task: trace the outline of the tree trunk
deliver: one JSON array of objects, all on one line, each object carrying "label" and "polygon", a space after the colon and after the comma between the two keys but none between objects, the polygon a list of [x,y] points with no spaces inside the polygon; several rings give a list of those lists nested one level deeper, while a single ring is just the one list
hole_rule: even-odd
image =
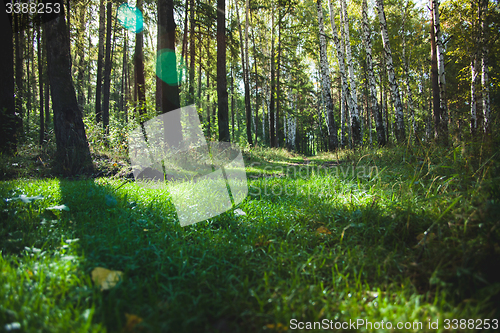
[{"label": "tree trunk", "polygon": [[77,41],[76,46],[79,57],[78,68],[78,74],[77,78],[78,88],[77,87],[78,95],[78,103],[82,109],[85,103],[84,91],[83,86],[84,88],[85,59],[84,42],[85,33],[86,11],[87,13],[86,6],[80,3],[79,12],[79,23],[77,35]]},{"label": "tree trunk", "polygon": [[[142,116],[146,113],[145,106],[146,101],[145,90],[144,64],[143,45],[143,31],[139,31],[141,32],[136,33],[136,38],[134,58],[135,83],[136,111],[139,114],[141,125],[144,121]],[[142,11],[143,4],[143,0],[137,0],[137,8]]]},{"label": "tree trunk", "polygon": [[274,35],[274,5],[272,5],[271,30],[271,54],[270,59],[271,63],[270,68],[271,66],[271,71],[270,76],[271,74],[270,82],[271,80],[270,95],[269,120],[270,145],[270,147],[276,147],[276,142],[275,119],[275,95],[274,97],[275,89],[275,68]]},{"label": "tree trunk", "polygon": [[362,141],[362,134],[360,126],[361,126],[357,100],[357,92],[355,79],[354,72],[354,63],[352,59],[350,40],[349,23],[346,1],[344,0],[340,0],[341,7],[343,20],[342,29],[345,39],[345,45],[346,59],[348,66],[349,79],[350,83],[351,102],[352,104],[350,108],[351,118],[351,128],[353,144],[355,146],[361,145]]},{"label": "tree trunk", "polygon": [[432,7],[431,8],[431,25],[430,30],[431,46],[431,71],[432,93],[433,108],[434,128],[434,137],[438,140],[442,140],[441,123],[441,118],[440,95],[439,84],[438,71],[437,52],[435,35],[434,22],[434,17]]},{"label": "tree trunk", "polygon": [[278,46],[277,67],[276,80],[277,84],[276,89],[276,133],[276,147],[282,146],[283,132],[283,127],[281,119],[281,86],[280,82],[281,64],[281,55],[282,51],[281,44],[281,28],[282,24],[281,9],[282,8],[278,7]]},{"label": "tree trunk", "polygon": [[[352,106],[351,93],[347,83],[347,79],[345,67],[343,39],[339,39],[337,26],[335,20],[333,13],[333,8],[331,0],[329,0],[330,19],[332,30],[332,34],[339,66],[339,70],[341,79],[341,89],[342,93],[341,100],[341,110],[343,105],[344,114],[343,118],[344,123],[346,118],[346,113],[351,113],[350,110]],[[343,138],[344,142],[343,143],[345,146],[345,122],[342,129],[344,131]],[[345,107],[347,104],[348,108]]]},{"label": "tree trunk", "polygon": [[331,86],[329,66],[327,56],[326,40],[324,31],[323,18],[323,10],[321,0],[317,0],[318,25],[319,27],[320,51],[320,62],[322,81],[322,85],[323,93],[325,100],[325,105],[327,112],[328,116],[329,136],[329,147],[330,151],[336,150],[338,148],[338,144],[337,129],[335,123],[333,112],[333,102],[331,94]]},{"label": "tree trunk", "polygon": [[403,34],[402,57],[404,73],[406,88],[407,86],[407,104],[408,110],[410,114],[411,123],[410,138],[416,139],[416,128],[414,107],[412,91],[410,86],[409,71],[410,56],[406,49],[407,45],[406,44],[406,34],[405,27],[408,10],[410,2],[408,0],[405,7],[405,11],[402,26]]},{"label": "tree trunk", "polygon": [[[13,47],[12,14],[7,14],[5,10],[0,11],[0,44],[6,52],[0,52],[0,76],[3,80],[0,80],[0,153],[12,155],[17,151],[17,128],[18,118],[16,115],[16,105],[14,97],[15,92],[14,87],[14,64]],[[18,20],[20,15],[14,15],[14,21]],[[16,44],[19,42],[19,38],[17,38]],[[16,46],[16,54],[17,52],[17,44]]]},{"label": "tree trunk", "polygon": [[[173,0],[158,0],[158,20],[160,35],[160,44],[157,46],[159,55],[161,51],[170,53],[174,61],[160,61],[161,72],[171,72],[176,74],[171,77],[178,78],[176,66],[175,47],[175,39],[176,25],[174,19],[174,5]],[[180,108],[179,89],[178,82],[166,82],[162,79],[161,86],[161,94],[162,98],[161,105],[161,114],[176,110]],[[180,147],[182,140],[182,131],[180,113],[176,113],[175,119],[171,115],[168,120],[172,122],[163,126],[165,142],[171,147]],[[142,78],[142,84],[144,84],[143,76]]]},{"label": "tree trunk", "polygon": [[101,100],[102,78],[103,65],[104,49],[105,27],[105,11],[104,0],[100,0],[99,11],[99,33],[98,48],[97,71],[96,94],[96,107],[95,105],[96,121],[97,123],[101,122],[102,117]]},{"label": "tree trunk", "polygon": [[185,0],[184,13],[184,22],[183,37],[181,54],[181,58],[187,63],[186,59],[187,47],[187,41],[188,21],[188,16],[189,0]]},{"label": "tree trunk", "polygon": [[488,45],[489,41],[489,35],[488,31],[489,27],[489,13],[488,8],[489,0],[482,0],[481,4],[483,17],[481,24],[482,36],[481,40],[482,48],[481,58],[482,72],[481,80],[482,84],[483,115],[483,128],[485,135],[491,135],[491,111],[489,89],[489,80],[488,57],[489,49]]},{"label": "tree trunk", "polygon": [[43,64],[43,60],[42,49],[43,51],[41,40],[41,28],[39,25],[37,28],[37,47],[38,69],[39,93],[39,107],[40,111],[39,116],[39,143],[40,147],[42,146],[44,141],[45,135],[45,131],[44,124],[45,126],[44,111],[44,106],[43,89],[44,81]]},{"label": "tree trunk", "polygon": [[91,171],[93,168],[81,112],[78,106],[76,95],[72,80],[70,66],[70,41],[64,16],[64,9],[62,5],[62,0],[58,0],[61,5],[61,14],[46,15],[53,19],[47,22],[45,26],[45,37],[47,48],[47,61],[49,77],[51,88],[53,110],[54,112],[54,127],[56,139],[57,151],[57,160],[63,173],[69,175],[74,175],[82,172]]},{"label": "tree trunk", "polygon": [[438,1],[436,0],[432,0],[432,5],[433,25],[436,43],[436,50],[438,73],[439,92],[440,98],[440,128],[439,128],[441,140],[443,144],[448,145],[448,113],[447,108],[446,85],[445,77],[444,60],[444,46],[440,27]]},{"label": "tree trunk", "polygon": [[[253,146],[253,142],[251,128],[252,115],[251,111],[250,98],[250,91],[248,79],[248,70],[247,66],[248,56],[245,54],[244,49],[243,38],[240,17],[239,19],[238,1],[235,1],[236,7],[238,26],[240,36],[241,54],[242,65],[245,95],[246,124],[246,130],[247,138],[249,145]],[[247,44],[246,50],[248,50],[248,38],[246,38],[246,46]],[[248,37],[248,32],[246,29],[246,37]]]},{"label": "tree trunk", "polygon": [[112,2],[108,0],[107,4],[106,15],[107,13],[106,24],[106,39],[105,56],[103,88],[102,113],[103,127],[105,135],[107,141],[107,136],[109,133],[109,112],[110,92],[110,88],[111,60],[111,48],[112,20]]},{"label": "tree trunk", "polygon": [[230,142],[229,122],[228,111],[228,100],[226,70],[226,45],[225,22],[225,0],[217,0],[217,84],[218,106],[218,117],[219,141]]},{"label": "tree trunk", "polygon": [[194,0],[190,0],[190,37],[189,46],[190,50],[189,71],[189,87],[187,100],[187,104],[190,105],[194,103],[194,85],[195,63],[195,25]]},{"label": "tree trunk", "polygon": [[395,77],[394,65],[393,64],[392,53],[390,45],[386,20],[385,16],[383,0],[376,0],[376,5],[378,13],[384,48],[384,55],[388,73],[388,77],[391,90],[391,95],[395,108],[395,115],[396,119],[395,124],[395,130],[396,138],[399,143],[403,143],[405,139],[405,132],[403,108],[401,101],[399,87]]},{"label": "tree trunk", "polygon": [[369,97],[372,113],[375,119],[377,135],[377,141],[380,147],[386,144],[382,114],[378,104],[377,97],[375,76],[373,66],[372,48],[371,39],[371,33],[369,28],[368,15],[367,1],[363,0],[362,6],[363,34],[364,37],[363,40],[366,52],[366,58],[368,79],[369,91]]}]

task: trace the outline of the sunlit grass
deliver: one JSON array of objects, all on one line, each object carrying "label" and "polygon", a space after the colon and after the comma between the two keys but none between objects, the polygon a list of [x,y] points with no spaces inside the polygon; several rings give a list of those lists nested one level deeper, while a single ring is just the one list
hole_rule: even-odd
[{"label": "sunlit grass", "polygon": [[[249,196],[238,206],[246,215],[228,211],[209,220],[181,228],[170,193],[120,179],[104,178],[76,181],[51,179],[39,180],[18,180],[0,183],[1,210],[0,239],[1,259],[0,316],[1,326],[18,323],[23,331],[100,331],[119,332],[128,328],[127,315],[133,314],[143,319],[134,329],[146,332],[249,332],[290,330],[290,321],[355,321],[359,319],[372,322],[422,322],[424,328],[404,330],[410,332],[427,331],[428,322],[439,321],[439,331],[444,331],[445,318],[485,319],[498,317],[499,281],[491,267],[500,253],[498,219],[499,207],[498,190],[500,165],[497,158],[473,157],[463,148],[444,150],[440,148],[418,149],[416,148],[366,149],[305,158],[282,151],[257,148],[245,154],[249,184]],[[102,292],[92,284],[90,273],[96,266],[124,272],[124,279],[115,288]],[[21,195],[45,197],[28,203],[17,200],[4,201]],[[418,237],[427,230],[435,236],[421,245]],[[64,204],[70,211],[45,209]],[[376,169],[371,173],[361,172],[363,167]]]}]

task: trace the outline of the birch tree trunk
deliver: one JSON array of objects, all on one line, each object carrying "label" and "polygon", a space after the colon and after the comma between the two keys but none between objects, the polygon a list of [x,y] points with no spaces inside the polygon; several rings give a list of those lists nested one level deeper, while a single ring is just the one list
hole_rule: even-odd
[{"label": "birch tree trunk", "polygon": [[395,108],[395,132],[397,141],[400,143],[404,142],[405,138],[405,132],[403,108],[402,106],[399,87],[395,77],[394,64],[393,65],[392,53],[390,45],[386,20],[385,16],[383,0],[376,0],[376,4],[382,36],[385,60],[387,68],[389,82],[391,89],[391,95]]},{"label": "birch tree trunk", "polygon": [[332,151],[338,148],[338,142],[337,131],[334,118],[333,111],[333,103],[331,93],[331,87],[329,66],[327,56],[326,40],[324,31],[323,20],[323,11],[321,3],[321,0],[317,0],[318,21],[320,38],[320,64],[322,80],[322,87],[325,100],[325,104],[328,116],[329,136],[329,149]]},{"label": "birch tree trunk", "polygon": [[354,63],[352,60],[352,56],[350,40],[349,21],[347,10],[347,5],[345,0],[340,0],[343,22],[342,21],[344,40],[345,38],[345,46],[346,60],[348,65],[348,69],[350,86],[351,97],[350,101],[351,105],[350,109],[352,138],[354,147],[360,145],[362,141],[360,118],[358,107],[357,98],[357,94],[356,83],[354,73]]},{"label": "birch tree trunk", "polygon": [[415,141],[416,139],[416,127],[414,105],[413,100],[413,96],[410,85],[409,76],[409,69],[410,55],[406,53],[407,49],[406,40],[405,24],[408,13],[408,7],[410,3],[408,0],[405,7],[405,12],[403,20],[403,48],[402,53],[405,79],[405,83],[407,88],[407,100],[408,110],[410,114],[411,120],[411,124],[410,139],[412,136]]},{"label": "birch tree trunk", "polygon": [[386,143],[383,122],[382,113],[378,105],[376,88],[376,84],[374,72],[373,67],[372,46],[371,41],[371,32],[369,28],[368,16],[367,11],[367,0],[363,0],[362,6],[363,34],[364,37],[363,40],[366,52],[366,58],[368,79],[369,91],[369,98],[372,110],[376,123],[377,139],[379,146],[384,146]]},{"label": "birch tree trunk", "polygon": [[[334,43],[339,66],[339,70],[341,79],[341,120],[342,124],[341,133],[342,147],[344,147],[346,143],[345,140],[345,123],[346,115],[350,114],[350,108],[352,107],[351,96],[350,90],[347,83],[347,79],[345,66],[344,55],[344,47],[343,40],[339,39],[337,26],[335,22],[331,0],[328,0],[329,4],[330,18]],[[341,14],[342,17],[342,11]]]},{"label": "birch tree trunk", "polygon": [[471,120],[471,134],[475,136],[477,129],[477,104],[476,87],[478,76],[478,67],[477,54],[472,55],[471,66]]},{"label": "birch tree trunk", "polygon": [[483,117],[484,115],[483,125],[484,133],[488,135],[491,134],[491,112],[489,90],[489,80],[488,57],[489,50],[488,43],[489,39],[488,28],[489,27],[488,23],[488,6],[489,0],[482,0],[481,4],[483,17],[481,24],[482,34],[482,51],[481,55],[482,69],[482,74],[481,78],[482,88],[483,110]]},{"label": "birch tree trunk", "polygon": [[444,60],[444,46],[440,27],[439,14],[439,5],[438,0],[432,0],[432,6],[433,26],[436,43],[436,51],[437,59],[439,92],[440,102],[440,126],[439,130],[440,134],[440,138],[444,144],[448,144],[448,115],[447,108],[446,85],[445,77]]}]

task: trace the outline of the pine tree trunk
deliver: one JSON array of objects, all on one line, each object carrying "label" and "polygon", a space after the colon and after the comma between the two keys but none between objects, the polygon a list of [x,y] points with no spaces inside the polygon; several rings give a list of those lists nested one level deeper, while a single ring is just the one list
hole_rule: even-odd
[{"label": "pine tree trunk", "polygon": [[96,107],[95,105],[96,121],[97,123],[101,122],[102,118],[101,100],[102,80],[104,49],[105,27],[105,11],[104,0],[100,0],[99,11],[99,35],[98,48],[97,71],[96,94]]},{"label": "pine tree trunk", "polygon": [[338,144],[337,129],[335,123],[333,112],[333,102],[331,94],[331,86],[329,66],[327,56],[326,38],[325,37],[323,21],[323,10],[321,0],[317,0],[318,25],[319,27],[320,51],[320,64],[322,80],[322,87],[325,100],[325,105],[327,112],[328,116],[329,134],[329,147],[330,151],[336,150],[338,148]]},{"label": "pine tree trunk", "polygon": [[[158,0],[157,4],[158,12],[158,20],[160,35],[160,42],[157,46],[157,54],[161,50],[165,52],[171,52],[174,56],[174,62],[160,63],[161,71],[176,73],[172,76],[178,79],[175,56],[176,26],[174,19],[174,5],[173,0]],[[162,114],[179,109],[180,107],[179,89],[178,82],[166,82],[161,80],[161,108],[160,113]],[[181,124],[180,113],[175,113],[168,118],[169,124],[163,124],[165,142],[171,147],[180,147],[183,139],[182,128]],[[164,121],[168,120],[165,116]]]},{"label": "pine tree trunk", "polygon": [[247,69],[248,63],[247,64],[248,58],[245,53],[245,50],[240,18],[239,16],[238,1],[235,1],[237,17],[237,23],[240,37],[240,41],[241,57],[243,74],[245,103],[246,126],[246,130],[247,138],[249,145],[253,145],[252,133],[251,132],[252,117],[250,101],[250,95],[248,77],[248,67]]},{"label": "pine tree trunk", "polygon": [[111,45],[112,37],[111,39],[112,29],[112,2],[108,1],[107,5],[106,14],[107,14],[106,21],[106,38],[105,57],[103,85],[102,115],[104,133],[105,137],[105,141],[109,133],[109,113],[110,93],[111,77],[110,79],[111,71]]},{"label": "pine tree trunk", "polygon": [[246,77],[244,85],[245,85],[245,101],[247,116],[246,114],[247,122],[247,138],[250,145],[253,145],[251,129],[251,125],[252,113],[250,99],[250,85],[249,81],[250,79],[249,66],[248,43],[248,38],[249,16],[249,0],[246,0],[245,9],[245,13],[246,17],[245,22],[245,51],[244,55],[245,59],[243,66],[246,67],[244,74]]},{"label": "pine tree trunk", "polygon": [[281,10],[282,9],[278,8],[278,51],[277,62],[276,85],[276,113],[275,117],[276,121],[276,135],[275,133],[276,141],[276,147],[282,146],[283,130],[281,118],[281,92],[280,75],[281,69],[280,71],[281,61],[281,27],[282,23]]},{"label": "pine tree trunk", "polygon": [[189,47],[190,51],[189,68],[189,84],[187,100],[187,104],[190,105],[194,103],[194,85],[195,63],[195,19],[194,4],[194,0],[190,0],[190,30]]},{"label": "pine tree trunk", "polygon": [[54,126],[57,148],[57,160],[63,173],[69,175],[74,175],[82,172],[91,171],[93,168],[81,112],[78,106],[76,95],[71,76],[70,61],[70,41],[66,25],[63,6],[61,4],[61,14],[52,14],[53,19],[48,21],[45,26],[45,37],[47,48],[47,61],[49,77],[51,88],[53,110],[54,112]]},{"label": "pine tree trunk", "polygon": [[[146,100],[145,93],[144,61],[143,48],[143,31],[136,33],[136,38],[134,58],[135,84],[136,109],[136,113],[141,116],[145,114],[145,104]],[[141,12],[143,5],[143,0],[137,0],[137,7]],[[143,122],[142,116],[140,117],[141,125]]]},{"label": "pine tree trunk", "polygon": [[80,4],[79,11],[79,23],[77,35],[77,41],[76,46],[79,58],[78,67],[78,74],[77,78],[78,88],[77,87],[78,95],[78,102],[82,110],[85,103],[84,89],[83,88],[84,84],[85,62],[84,40],[85,32],[86,12],[86,7]]},{"label": "pine tree trunk", "polygon": [[229,122],[228,111],[228,100],[226,70],[226,45],[225,22],[225,0],[217,0],[217,84],[218,106],[218,117],[219,141],[230,142]]},{"label": "pine tree trunk", "polygon": [[[17,21],[21,15],[15,14],[8,14],[4,9],[0,13],[0,44],[4,50],[11,50],[8,52],[0,52],[0,77],[2,78],[0,81],[0,153],[12,155],[17,151],[17,130],[16,126],[18,121],[16,114],[16,102],[14,98],[15,93],[14,86],[14,56],[12,51],[14,47],[13,42],[12,20]],[[16,45],[19,41],[19,38],[16,38]],[[16,46],[16,54],[17,52],[17,44]]]},{"label": "pine tree trunk", "polygon": [[396,138],[399,143],[403,143],[405,139],[405,134],[404,117],[399,88],[397,81],[396,81],[391,49],[390,45],[386,20],[385,16],[383,0],[376,0],[376,5],[378,13],[384,48],[384,55],[388,73],[388,77],[391,90],[391,95],[395,108],[395,115],[396,119],[395,124],[395,130]]}]

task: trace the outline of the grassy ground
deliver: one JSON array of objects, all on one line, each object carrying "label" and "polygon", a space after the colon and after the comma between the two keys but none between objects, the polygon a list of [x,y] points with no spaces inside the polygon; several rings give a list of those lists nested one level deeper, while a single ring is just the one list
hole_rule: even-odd
[{"label": "grassy ground", "polygon": [[[493,156],[478,145],[470,144],[447,149],[433,147],[372,149],[329,154],[306,158],[283,151],[258,148],[244,151],[250,194],[239,207],[246,215],[231,210],[215,218],[183,228],[179,226],[174,207],[166,192],[145,189],[118,177],[73,180],[43,178],[16,179],[0,182],[0,330],[27,332],[283,332],[302,327],[299,323],[318,321],[334,329],[345,322],[343,331],[474,331],[471,327],[494,327],[494,318],[499,318],[500,279],[496,273],[500,252],[500,164],[497,155]],[[101,285],[90,277],[97,266],[124,273],[115,286],[101,290]],[[108,159],[109,168],[118,171],[121,161]],[[5,163],[40,163],[31,157],[28,162],[3,161],[3,170],[9,170]],[[397,322],[405,323],[407,329],[396,329]]]}]

